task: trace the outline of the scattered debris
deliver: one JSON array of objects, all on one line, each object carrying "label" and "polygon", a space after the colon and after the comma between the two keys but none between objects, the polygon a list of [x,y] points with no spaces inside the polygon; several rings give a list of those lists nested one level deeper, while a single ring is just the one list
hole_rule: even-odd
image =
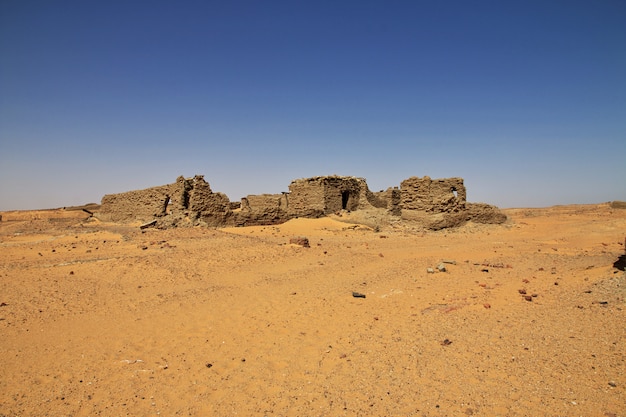
[{"label": "scattered debris", "polygon": [[309,238],[301,236],[299,237],[292,237],[289,242],[291,244],[299,245],[306,248],[310,248]]},{"label": "scattered debris", "polygon": [[157,220],[152,220],[152,221],[145,223],[139,226],[140,229],[142,230],[150,227],[154,227],[157,223]]},{"label": "scattered debris", "polygon": [[140,359],[130,360],[126,359],[126,360],[119,361],[122,362],[129,364],[139,363],[144,362],[144,361]]}]

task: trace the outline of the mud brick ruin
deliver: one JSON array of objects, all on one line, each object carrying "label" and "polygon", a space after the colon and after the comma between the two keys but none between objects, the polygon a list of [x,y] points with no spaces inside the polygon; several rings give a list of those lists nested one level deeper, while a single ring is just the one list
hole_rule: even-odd
[{"label": "mud brick ruin", "polygon": [[466,203],[466,191],[462,178],[432,179],[428,177],[412,177],[402,181],[400,187],[390,187],[386,191],[374,192],[370,191],[364,178],[344,176],[323,176],[293,180],[289,186],[289,191],[277,194],[250,195],[232,203],[224,193],[213,192],[201,174],[191,178],[179,177],[175,183],[134,191],[105,195],[102,200],[100,210],[96,215],[99,220],[117,222],[154,222],[159,227],[188,226],[202,225],[216,227],[278,224],[297,217],[317,218],[342,211],[381,210],[392,216],[400,216],[408,219],[426,215],[435,216],[429,223],[433,229],[455,226],[470,220],[482,223],[501,223],[507,219],[494,205]]}]

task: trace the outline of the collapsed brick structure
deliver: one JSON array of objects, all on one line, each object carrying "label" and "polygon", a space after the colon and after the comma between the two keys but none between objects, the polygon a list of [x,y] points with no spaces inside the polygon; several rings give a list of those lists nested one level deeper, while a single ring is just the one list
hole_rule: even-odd
[{"label": "collapsed brick structure", "polygon": [[484,204],[466,203],[466,191],[462,178],[437,179],[413,177],[402,181],[400,188],[395,187],[375,193],[370,191],[364,178],[341,176],[323,176],[293,180],[289,186],[289,192],[274,194],[250,195],[241,199],[240,203],[230,202],[226,194],[213,192],[203,176],[197,175],[192,178],[179,177],[175,183],[146,189],[104,196],[97,217],[104,221],[125,222],[138,221],[147,222],[156,221],[157,226],[166,227],[188,225],[203,225],[215,227],[278,224],[297,217],[321,217],[344,210],[351,211],[376,209],[386,211],[389,215],[403,216],[407,213],[426,213],[438,216],[432,228],[450,227],[469,220],[485,223],[502,223],[506,218],[497,208]]},{"label": "collapsed brick structure", "polygon": [[422,178],[412,177],[401,182],[401,201],[402,209],[407,210],[417,210],[436,213],[451,212],[459,211],[465,209],[466,199],[466,190],[463,183],[463,179],[458,177],[432,180],[430,177],[426,176]]},{"label": "collapsed brick structure", "polygon": [[295,217],[318,217],[344,210],[352,211],[369,208],[387,208],[388,202],[371,192],[363,178],[334,176],[324,176],[293,180],[289,186],[289,212]]}]

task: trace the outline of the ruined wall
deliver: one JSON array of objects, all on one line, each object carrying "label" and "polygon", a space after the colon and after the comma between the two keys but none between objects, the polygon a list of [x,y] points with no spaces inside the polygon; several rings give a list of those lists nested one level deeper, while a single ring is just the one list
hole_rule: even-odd
[{"label": "ruined wall", "polygon": [[325,209],[324,214],[329,214],[337,212],[341,210],[346,210],[353,211],[359,209],[361,200],[361,191],[365,182],[361,179],[353,177],[346,177],[332,176],[330,177],[322,177],[322,182],[324,189],[324,203]]},{"label": "ruined wall", "polygon": [[229,199],[222,193],[213,193],[209,185],[201,175],[187,180],[182,176],[177,179],[176,183],[145,189],[116,194],[105,195],[102,200],[100,210],[95,214],[100,220],[122,222],[140,221],[147,222],[158,218],[161,225],[166,226],[178,225],[183,218],[188,218],[191,225],[201,222],[211,226],[223,226],[232,213]]},{"label": "ruined wall", "polygon": [[389,187],[387,190],[374,193],[375,198],[382,204],[379,206],[374,207],[386,208],[389,214],[400,216],[401,214],[401,193],[399,187]]},{"label": "ruined wall", "polygon": [[172,195],[176,195],[177,183],[154,187],[142,190],[131,191],[122,193],[105,195],[102,199],[101,206],[97,216],[102,220],[118,222],[137,221],[148,221],[166,214]]},{"label": "ruined wall", "polygon": [[231,207],[230,201],[226,195],[222,193],[214,193],[211,189],[209,183],[205,181],[203,176],[197,174],[191,182],[192,186],[188,192],[188,216],[193,221],[197,220],[205,225],[213,227],[218,227],[232,224],[231,218],[233,213]]},{"label": "ruined wall", "polygon": [[401,192],[401,200],[400,205],[402,210],[416,210],[434,213],[450,212],[464,210],[466,201],[466,191],[462,178],[457,177],[432,180],[429,176],[423,177],[411,177],[401,182],[400,190]]},{"label": "ruined wall", "polygon": [[292,217],[318,217],[344,210],[354,211],[360,209],[375,207],[384,207],[386,203],[378,199],[368,188],[364,178],[341,176],[323,176],[293,180],[290,185],[288,212]]},{"label": "ruined wall", "polygon": [[251,224],[264,225],[277,224],[285,222],[290,218],[287,211],[288,205],[288,197],[286,193],[281,194],[273,194],[251,195],[241,199],[241,211],[237,214],[236,225],[253,225]]},{"label": "ruined wall", "polygon": [[158,227],[200,225],[216,227],[278,224],[295,217],[319,217],[345,210],[386,209],[388,213],[402,216],[407,219],[432,215],[433,228],[448,227],[470,220],[484,223],[505,221],[506,217],[497,208],[486,205],[466,205],[466,191],[462,178],[432,179],[428,177],[412,177],[402,181],[400,188],[395,187],[376,193],[371,192],[364,178],[341,176],[324,176],[293,180],[289,186],[290,193],[249,195],[238,203],[232,203],[224,193],[214,193],[202,175],[188,179],[180,176],[175,183],[162,186],[116,194],[105,195],[102,200],[101,208],[95,215],[102,220],[121,222],[138,221],[149,222],[156,219]]},{"label": "ruined wall", "polygon": [[314,177],[310,178],[293,180],[289,186],[289,192],[288,213],[290,217],[320,217],[324,215],[326,210],[325,203],[325,191],[323,186],[322,177]]}]

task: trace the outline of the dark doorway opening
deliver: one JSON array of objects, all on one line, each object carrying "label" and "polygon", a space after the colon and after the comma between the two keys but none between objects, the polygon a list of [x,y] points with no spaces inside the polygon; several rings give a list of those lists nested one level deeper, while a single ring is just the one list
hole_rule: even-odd
[{"label": "dark doorway opening", "polygon": [[456,188],[454,187],[452,187],[451,190],[455,198],[458,198],[458,193]]},{"label": "dark doorway opening", "polygon": [[164,201],[163,207],[162,209],[162,213],[160,214],[164,215],[168,214],[168,206],[170,202],[170,198],[171,197],[167,196]]},{"label": "dark doorway opening", "polygon": [[349,193],[348,191],[342,191],[342,209],[348,209]]}]

